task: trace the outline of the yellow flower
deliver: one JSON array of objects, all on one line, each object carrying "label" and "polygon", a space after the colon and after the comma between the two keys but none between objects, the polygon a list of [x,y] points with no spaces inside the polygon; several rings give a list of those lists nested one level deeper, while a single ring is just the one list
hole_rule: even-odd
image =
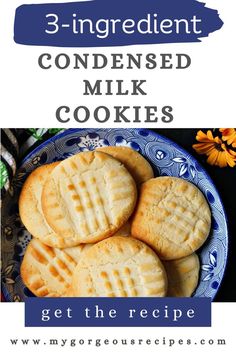
[{"label": "yellow flower", "polygon": [[218,136],[214,137],[211,130],[208,130],[206,134],[200,130],[197,134],[196,139],[199,143],[193,145],[193,147],[198,154],[204,154],[208,156],[207,161],[210,165],[215,165],[221,167],[225,167],[228,165],[233,168],[236,164],[236,152],[235,152],[227,147]]},{"label": "yellow flower", "polygon": [[228,145],[232,145],[232,147],[236,148],[236,130],[233,128],[221,128],[219,129],[222,134],[222,140],[227,142]]}]

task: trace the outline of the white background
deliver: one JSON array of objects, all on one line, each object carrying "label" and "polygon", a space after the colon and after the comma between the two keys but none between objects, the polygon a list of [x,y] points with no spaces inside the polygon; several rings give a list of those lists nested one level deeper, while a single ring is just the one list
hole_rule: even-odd
[{"label": "white background", "polygon": [[[72,121],[65,125],[58,123],[55,117],[55,110],[62,105],[68,105],[73,109],[79,105],[87,105],[91,110],[101,105],[106,105],[110,108],[116,105],[152,105],[160,107],[171,105],[174,109],[174,121],[170,124],[161,123],[145,124],[145,127],[229,127],[234,125],[235,113],[235,88],[236,74],[235,65],[236,61],[235,38],[236,31],[235,20],[236,0],[206,0],[207,6],[218,10],[224,25],[222,29],[211,34],[200,43],[184,44],[152,45],[89,49],[36,47],[15,44],[13,40],[13,29],[15,8],[23,2],[15,0],[7,1],[1,0],[0,5],[0,41],[1,112],[1,127],[78,127],[79,123]],[[109,53],[162,53],[188,53],[192,59],[192,66],[186,70],[122,70],[106,70],[96,71],[67,69],[63,70],[54,69],[49,71],[40,69],[37,63],[39,55],[44,52],[48,52],[53,55],[63,52],[69,55],[73,53],[103,53],[109,55]],[[104,96],[83,97],[81,82],[85,78],[90,80],[101,79],[148,79],[148,96],[109,96],[109,100]],[[92,127],[96,125],[92,117],[85,125]],[[114,124],[112,118],[105,126],[111,128]],[[128,128],[135,125],[131,123],[124,125]]]},{"label": "white background", "polygon": [[[109,354],[126,354],[131,351],[137,354],[146,353],[152,354],[156,353],[193,354],[225,354],[223,353],[231,354],[235,352],[235,329],[236,303],[212,303],[212,327],[200,328],[158,328],[65,328],[42,328],[24,327],[24,304],[9,303],[7,304],[0,304],[1,314],[1,353],[27,354],[38,353],[66,353],[96,354],[100,353]],[[68,343],[70,339],[88,339],[92,338],[111,339],[126,339],[131,338],[144,339],[154,339],[158,338],[161,342],[164,336],[167,343],[169,339],[177,340],[182,339],[186,342],[186,339],[190,338],[194,344],[190,346],[185,344],[180,345],[176,344],[171,347],[167,345],[147,345],[139,346],[130,345],[124,346],[118,345],[114,346],[110,345],[98,347],[92,346],[82,346],[70,347],[66,344],[64,347],[56,346],[49,346],[42,344],[41,346],[27,345],[21,345],[13,346],[9,344],[10,338],[14,339],[18,338],[27,339],[41,339],[42,343],[46,342],[50,339],[68,339]],[[201,339],[205,339],[207,344],[208,339],[224,339],[226,340],[226,345],[218,345],[214,344],[196,345]]]}]

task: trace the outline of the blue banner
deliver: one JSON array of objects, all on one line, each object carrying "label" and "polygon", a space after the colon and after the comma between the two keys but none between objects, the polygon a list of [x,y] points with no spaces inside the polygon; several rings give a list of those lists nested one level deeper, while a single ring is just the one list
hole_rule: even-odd
[{"label": "blue banner", "polygon": [[25,305],[25,325],[29,327],[97,327],[161,327],[197,327],[202,326],[207,327],[211,326],[211,298],[200,298],[194,297],[192,298],[27,298]]},{"label": "blue banner", "polygon": [[204,3],[193,0],[121,0],[117,1],[105,0],[95,0],[93,1],[62,3],[23,5],[17,8],[15,17],[14,32],[14,39],[16,43],[28,45],[70,47],[91,47],[120,46],[138,44],[174,43],[183,42],[199,42],[201,38],[206,37],[211,33],[221,28],[223,23],[219,16],[217,11],[206,7]]}]

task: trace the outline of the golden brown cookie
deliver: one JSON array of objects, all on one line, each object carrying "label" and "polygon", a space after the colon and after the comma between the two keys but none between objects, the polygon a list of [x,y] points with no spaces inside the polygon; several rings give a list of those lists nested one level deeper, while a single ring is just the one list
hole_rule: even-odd
[{"label": "golden brown cookie", "polygon": [[135,182],[130,174],[122,164],[107,154],[93,151],[80,153],[69,158],[61,162],[52,172],[44,185],[42,193],[42,209],[47,222],[57,235],[63,238],[68,246],[72,246],[82,243],[93,243],[103,239],[112,235],[127,222],[135,207],[137,194]]},{"label": "golden brown cookie", "polygon": [[66,247],[66,244],[64,244],[62,239],[56,235],[47,223],[44,217],[42,210],[41,201],[41,197],[43,186],[46,180],[55,167],[60,163],[58,161],[53,163],[44,165],[37,168],[30,174],[23,185],[19,199],[19,213],[22,221],[25,226],[30,233],[35,237],[39,239],[43,242],[50,246],[61,247]]},{"label": "golden brown cookie", "polygon": [[20,270],[22,279],[25,285],[38,297],[59,297],[66,296],[68,291],[71,286],[73,272],[81,256],[91,245],[81,245],[71,248],[60,249],[52,248],[46,245],[39,240],[33,238],[27,247]]},{"label": "golden brown cookie", "polygon": [[155,252],[144,243],[130,237],[114,236],[100,242],[92,246],[80,259],[73,275],[72,286],[74,296],[85,297],[130,297],[134,296],[140,297],[144,296],[155,297],[162,297],[166,295],[167,285],[167,280],[165,270],[161,262]]},{"label": "golden brown cookie", "polygon": [[172,297],[190,297],[196,288],[198,283],[199,277],[200,266],[199,259],[196,253],[194,253],[186,257],[176,260],[168,261],[164,261],[163,264],[166,270],[168,281],[168,287],[167,296]]},{"label": "golden brown cookie", "polygon": [[168,260],[181,258],[191,254],[201,246],[205,241],[209,234],[211,222],[211,213],[207,202],[201,191],[193,184],[182,179],[174,177],[160,177],[150,180],[144,183],[141,188],[139,202],[132,221],[131,230],[131,235],[147,243],[157,252],[161,259]]},{"label": "golden brown cookie", "polygon": [[120,146],[107,146],[96,149],[96,151],[102,151],[112,156],[119,161],[124,164],[124,165],[131,174],[138,185],[154,177],[153,171],[151,166],[147,160],[140,154],[136,151],[128,147]]}]

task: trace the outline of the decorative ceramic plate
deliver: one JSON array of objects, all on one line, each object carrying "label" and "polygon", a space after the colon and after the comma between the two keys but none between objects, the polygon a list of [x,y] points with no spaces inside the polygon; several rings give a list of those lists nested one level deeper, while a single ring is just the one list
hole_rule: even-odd
[{"label": "decorative ceramic plate", "polygon": [[33,296],[22,282],[19,272],[21,261],[27,245],[31,237],[22,224],[18,212],[18,198],[23,183],[28,174],[37,167],[43,164],[63,159],[81,151],[92,150],[100,146],[109,145],[130,147],[141,153],[152,165],[156,176],[163,175],[176,176],[188,180],[198,186],[208,200],[212,214],[212,224],[210,236],[207,241],[198,252],[201,264],[201,271],[199,284],[193,296],[208,297],[214,298],[223,277],[227,259],[228,241],[228,234],[226,216],[221,200],[213,183],[206,172],[196,160],[188,153],[170,140],[148,130],[134,129],[70,129],[52,138],[41,145],[25,158],[14,180],[11,194],[4,203],[2,211],[2,271],[3,291],[7,301],[22,301],[29,296]]}]

